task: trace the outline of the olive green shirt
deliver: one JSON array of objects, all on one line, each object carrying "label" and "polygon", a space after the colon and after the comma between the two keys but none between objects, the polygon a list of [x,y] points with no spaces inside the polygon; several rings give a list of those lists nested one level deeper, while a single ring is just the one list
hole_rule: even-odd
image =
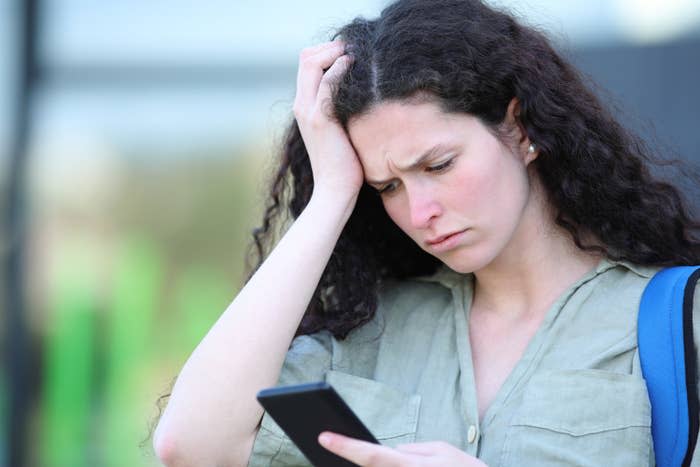
[{"label": "olive green shirt", "polygon": [[[493,466],[654,466],[654,459],[650,425],[650,402],[640,366],[637,344],[637,316],[642,291],[656,269],[602,260],[597,267],[571,286],[549,309],[542,323],[481,420],[479,420],[468,328],[473,289],[473,274],[458,274],[444,267],[433,276],[388,284],[382,288],[378,310],[373,320],[351,332],[345,340],[336,340],[326,331],[296,338],[288,352],[279,381],[280,385],[325,381],[330,383],[383,445],[442,440]],[[252,451],[249,466],[282,466],[311,465],[266,413]],[[700,342],[700,286],[695,293],[694,323],[695,343]],[[700,466],[700,449],[696,448],[692,466]]]}]

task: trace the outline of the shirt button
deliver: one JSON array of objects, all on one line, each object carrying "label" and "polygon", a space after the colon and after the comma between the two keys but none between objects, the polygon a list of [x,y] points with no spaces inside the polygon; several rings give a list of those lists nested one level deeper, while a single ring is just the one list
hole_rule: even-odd
[{"label": "shirt button", "polygon": [[469,443],[473,443],[476,440],[477,434],[476,426],[472,425],[468,428],[467,439]]}]

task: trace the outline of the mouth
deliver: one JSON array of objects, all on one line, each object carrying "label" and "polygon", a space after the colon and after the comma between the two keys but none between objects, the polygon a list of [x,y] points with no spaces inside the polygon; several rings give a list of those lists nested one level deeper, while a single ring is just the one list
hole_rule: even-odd
[{"label": "mouth", "polygon": [[425,243],[429,246],[432,247],[447,243],[451,239],[463,233],[468,229],[463,230],[454,232],[444,235],[430,239],[427,239]]}]

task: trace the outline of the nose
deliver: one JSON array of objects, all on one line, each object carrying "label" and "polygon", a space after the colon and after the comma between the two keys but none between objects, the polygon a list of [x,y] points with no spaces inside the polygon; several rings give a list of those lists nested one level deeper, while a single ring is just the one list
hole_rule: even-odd
[{"label": "nose", "polygon": [[442,207],[431,191],[425,187],[415,187],[408,192],[408,201],[410,213],[410,218],[412,226],[417,229],[425,229],[429,227],[433,219],[439,217],[442,212]]}]

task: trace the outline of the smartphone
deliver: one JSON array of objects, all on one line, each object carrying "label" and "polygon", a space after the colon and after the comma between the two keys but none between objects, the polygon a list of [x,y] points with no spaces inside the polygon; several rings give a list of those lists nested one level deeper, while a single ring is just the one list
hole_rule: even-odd
[{"label": "smartphone", "polygon": [[262,390],[257,394],[258,401],[313,465],[327,467],[341,467],[357,465],[332,453],[321,446],[317,441],[320,433],[324,431],[330,431],[358,439],[378,444],[380,444],[329,383],[323,382],[270,388]]}]

